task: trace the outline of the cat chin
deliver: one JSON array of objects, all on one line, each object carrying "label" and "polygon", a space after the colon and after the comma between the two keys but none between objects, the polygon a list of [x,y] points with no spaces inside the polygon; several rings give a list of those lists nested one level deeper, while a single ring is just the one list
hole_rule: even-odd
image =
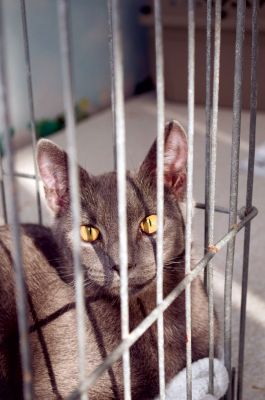
[{"label": "cat chin", "polygon": [[[130,279],[129,281],[129,285],[128,290],[129,296],[136,296],[140,294],[141,293],[142,295],[145,291],[149,290],[152,285],[153,284],[154,284],[156,277],[156,275],[154,275],[151,279],[147,280],[143,283],[130,283]],[[114,288],[112,288],[111,291],[116,297],[120,297],[120,286]]]},{"label": "cat chin", "polygon": [[[91,296],[92,292],[98,298],[107,296],[108,297],[116,298],[120,298],[120,278],[118,274],[114,274],[112,277],[112,280],[105,280],[105,282],[100,282],[90,275],[86,281],[85,292],[86,296]],[[139,277],[128,277],[128,292],[130,296],[138,295],[140,293],[144,293],[148,289],[155,283],[156,276],[155,272],[151,278],[147,279],[143,275],[141,280]]]},{"label": "cat chin", "polygon": [[[95,290],[97,294],[97,297],[107,297],[118,300],[120,299],[120,285],[100,287],[100,290],[98,286],[99,285],[94,285],[96,290]],[[140,284],[133,284],[129,285],[128,290],[129,296],[132,297],[139,295],[141,293],[142,295],[145,291],[149,290],[152,285],[155,281],[156,277],[155,275],[154,277]],[[91,295],[91,286],[90,289],[85,291],[87,296]],[[96,287],[97,286],[97,290]]]},{"label": "cat chin", "polygon": [[140,293],[142,294],[149,289],[151,285],[155,282],[156,276],[154,276],[154,277],[150,279],[143,284],[135,285],[129,288],[129,294],[132,295],[138,295]]}]

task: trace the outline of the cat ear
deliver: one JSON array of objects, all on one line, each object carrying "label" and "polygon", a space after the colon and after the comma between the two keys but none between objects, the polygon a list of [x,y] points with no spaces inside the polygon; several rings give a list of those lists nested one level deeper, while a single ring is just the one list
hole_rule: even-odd
[{"label": "cat ear", "polygon": [[[164,181],[165,185],[173,190],[176,196],[183,197],[186,189],[186,174],[187,154],[188,148],[187,143],[187,139],[185,131],[181,124],[176,121],[167,122],[165,129],[164,158]],[[140,172],[150,175],[156,175],[156,171],[157,167],[156,162],[156,150],[157,146],[155,141],[151,147],[143,163],[140,168]]]},{"label": "cat ear", "polygon": [[37,161],[40,175],[44,185],[45,195],[49,206],[57,215],[69,202],[69,181],[68,177],[67,154],[50,140],[42,139],[38,142],[37,149]]}]

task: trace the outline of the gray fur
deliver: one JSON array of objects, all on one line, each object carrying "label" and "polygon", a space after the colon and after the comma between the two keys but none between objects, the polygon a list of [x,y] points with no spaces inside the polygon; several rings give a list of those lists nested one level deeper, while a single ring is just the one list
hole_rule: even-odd
[{"label": "gray fur", "polygon": [[[77,341],[72,256],[72,229],[66,154],[48,140],[40,141],[38,152],[39,169],[44,183],[47,200],[55,215],[52,229],[31,225],[22,225],[22,237],[25,271],[29,297],[29,310],[28,314],[33,366],[33,379],[36,399],[55,399],[64,398],[78,385]],[[87,374],[93,370],[120,341],[120,324],[118,230],[117,192],[116,173],[110,173],[95,177],[80,168],[80,185],[81,223],[97,226],[102,234],[94,244],[81,244],[81,259],[85,276],[87,351]],[[139,226],[144,217],[156,213],[156,187],[155,144],[137,173],[127,173],[128,257],[130,329],[134,329],[156,305],[156,264],[155,260],[156,236],[147,236],[140,231]],[[184,277],[184,238],[185,228],[184,219],[181,211],[185,192],[186,164],[186,138],[182,127],[175,122],[166,126],[165,154],[164,295],[168,294]],[[0,378],[5,384],[5,393],[0,398],[20,398],[19,385],[12,385],[12,381],[20,374],[16,341],[17,332],[10,236],[8,228],[2,227],[0,233],[0,254],[1,258],[0,279]],[[157,330],[155,324],[131,347],[132,399],[153,399],[158,392]],[[185,298],[184,293],[168,308],[164,315],[165,333],[166,382],[185,366]],[[192,340],[194,361],[208,355],[208,301],[201,281],[198,277],[192,284]],[[89,391],[90,400],[119,399],[123,398],[122,367],[119,360]]]}]

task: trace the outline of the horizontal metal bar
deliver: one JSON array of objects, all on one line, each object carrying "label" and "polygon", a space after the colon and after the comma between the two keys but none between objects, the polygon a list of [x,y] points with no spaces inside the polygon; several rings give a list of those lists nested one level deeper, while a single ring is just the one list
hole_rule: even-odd
[{"label": "horizontal metal bar", "polygon": [[[36,179],[36,175],[34,174],[23,173],[14,171],[13,176],[19,178],[33,179],[34,180]],[[6,176],[10,175],[7,173],[9,172],[4,171],[3,170],[3,175]]]},{"label": "horizontal metal bar", "polygon": [[[215,212],[221,213],[229,215],[229,209],[221,206],[215,206],[214,209]],[[206,204],[198,202],[196,202],[194,206],[196,208],[205,210],[206,208]],[[241,218],[243,217],[241,216],[245,216],[245,207],[243,207],[237,211],[237,216]]]},{"label": "horizontal metal bar", "polygon": [[225,235],[218,241],[214,245],[196,265],[191,271],[171,292],[163,301],[160,305],[155,308],[128,336],[128,337],[119,344],[114,351],[109,354],[108,356],[85,380],[68,398],[68,400],[74,400],[79,398],[81,393],[85,391],[96,382],[99,377],[115,362],[121,357],[123,353],[129,349],[151,326],[157,319],[161,312],[164,312],[185,289],[187,285],[191,283],[203,270],[208,263],[215,255],[218,252],[233,239],[242,228],[258,214],[258,211],[254,206],[249,213],[240,221]]},{"label": "horizontal metal bar", "polygon": [[[229,214],[229,209],[226,208],[221,206],[215,206],[214,211],[217,212],[227,214]],[[195,203],[195,208],[201,209],[205,210],[207,206],[206,204],[198,202]]]}]

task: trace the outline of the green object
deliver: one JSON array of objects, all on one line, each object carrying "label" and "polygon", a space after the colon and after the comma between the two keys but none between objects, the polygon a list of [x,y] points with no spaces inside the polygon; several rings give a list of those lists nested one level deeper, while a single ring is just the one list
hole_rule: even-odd
[{"label": "green object", "polygon": [[[36,120],[35,124],[36,134],[37,138],[45,137],[50,135],[65,128],[65,118],[64,114],[59,114],[53,119],[46,119]],[[75,106],[75,117],[77,122],[78,122],[90,116],[90,104],[88,98],[83,98],[77,102]],[[30,126],[28,123],[28,129]]]},{"label": "green object", "polygon": [[36,122],[36,134],[38,138],[48,136],[64,128],[65,125],[64,120],[58,118],[56,119],[45,119],[37,121]]}]

